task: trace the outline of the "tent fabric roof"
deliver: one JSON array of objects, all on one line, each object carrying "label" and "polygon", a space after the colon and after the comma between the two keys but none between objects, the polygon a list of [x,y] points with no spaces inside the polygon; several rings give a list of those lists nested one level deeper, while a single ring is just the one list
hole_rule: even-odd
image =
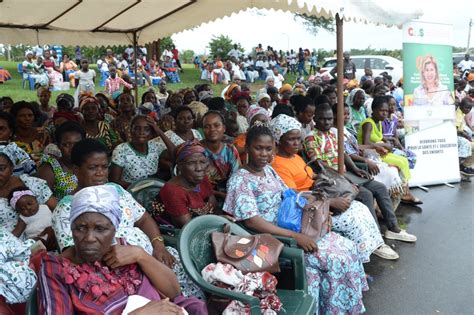
[{"label": "tent fabric roof", "polygon": [[7,44],[29,44],[54,43],[66,45],[114,45],[132,42],[132,33],[137,32],[139,44],[144,44],[169,35],[252,8],[289,11],[324,17],[334,17],[338,13],[347,21],[381,24],[389,26],[395,25],[399,27],[405,22],[421,15],[421,11],[387,1],[367,0],[49,0],[45,1],[29,0],[0,0],[0,42]]}]

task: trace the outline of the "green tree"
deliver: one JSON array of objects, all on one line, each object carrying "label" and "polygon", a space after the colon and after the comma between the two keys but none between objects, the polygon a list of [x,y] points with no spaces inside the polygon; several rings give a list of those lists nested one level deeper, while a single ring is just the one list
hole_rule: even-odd
[{"label": "green tree", "polygon": [[329,18],[319,17],[311,15],[296,13],[294,15],[294,19],[297,20],[301,21],[308,31],[315,35],[318,33],[319,29],[323,29],[329,32],[334,32],[335,30],[335,22],[333,18]]},{"label": "green tree", "polygon": [[161,39],[160,40],[159,45],[159,49],[161,53],[166,49],[171,50],[174,45],[174,43],[171,37],[165,37]]},{"label": "green tree", "polygon": [[213,36],[213,37],[209,43],[208,46],[209,50],[210,48],[211,56],[215,58],[216,57],[227,58],[227,55],[230,50],[233,49],[234,44],[237,44],[238,49],[243,52],[244,51],[240,44],[238,43],[234,43],[229,37],[224,35],[217,36],[219,37]]},{"label": "green tree", "polygon": [[195,54],[193,50],[186,50],[181,52],[180,58],[183,64],[184,63],[191,64],[193,61],[193,57],[194,59]]}]

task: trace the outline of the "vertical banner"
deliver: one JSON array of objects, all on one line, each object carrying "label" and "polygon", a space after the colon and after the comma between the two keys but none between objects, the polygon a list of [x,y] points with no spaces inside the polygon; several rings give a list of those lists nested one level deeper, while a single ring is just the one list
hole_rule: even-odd
[{"label": "vertical banner", "polygon": [[404,99],[405,129],[406,133],[405,142],[405,147],[413,151],[417,156],[417,160],[409,186],[430,185],[460,181],[459,164],[457,146],[457,134],[455,124],[455,117],[452,50],[453,30],[452,25],[412,21],[405,24],[403,28],[403,45]]}]

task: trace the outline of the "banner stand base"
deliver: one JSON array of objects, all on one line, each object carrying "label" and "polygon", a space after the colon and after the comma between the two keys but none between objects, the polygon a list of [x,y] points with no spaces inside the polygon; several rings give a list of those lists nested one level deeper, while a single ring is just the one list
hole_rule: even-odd
[{"label": "banner stand base", "polygon": [[446,183],[443,184],[446,185],[446,186],[451,188],[455,188],[455,186],[446,182]]},{"label": "banner stand base", "polygon": [[419,185],[417,186],[416,187],[421,189],[426,192],[429,192],[429,188],[428,188],[424,186]]}]

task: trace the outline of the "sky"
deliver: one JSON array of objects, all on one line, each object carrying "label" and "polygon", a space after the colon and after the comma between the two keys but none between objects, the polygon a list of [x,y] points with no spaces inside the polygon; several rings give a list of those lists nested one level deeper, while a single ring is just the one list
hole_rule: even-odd
[{"label": "sky", "polygon": [[[209,23],[196,28],[173,35],[172,38],[179,50],[190,49],[200,54],[204,53],[209,42],[213,36],[227,35],[235,42],[240,43],[247,53],[260,42],[265,47],[269,45],[278,50],[298,49],[299,47],[332,50],[336,48],[336,33],[330,33],[322,29],[315,35],[307,31],[304,25],[299,21],[289,12],[260,10],[254,9]],[[424,14],[419,20],[430,22],[453,24],[454,34],[454,45],[463,47],[467,45],[469,19],[474,17],[474,1],[468,0],[451,0],[447,1],[421,0],[415,0],[418,6],[422,8]],[[344,50],[349,50],[353,48],[362,49],[369,47],[377,49],[402,49],[402,31],[395,27],[390,28],[368,24],[346,22],[344,26]],[[470,48],[474,47],[474,30],[472,30]]]}]

